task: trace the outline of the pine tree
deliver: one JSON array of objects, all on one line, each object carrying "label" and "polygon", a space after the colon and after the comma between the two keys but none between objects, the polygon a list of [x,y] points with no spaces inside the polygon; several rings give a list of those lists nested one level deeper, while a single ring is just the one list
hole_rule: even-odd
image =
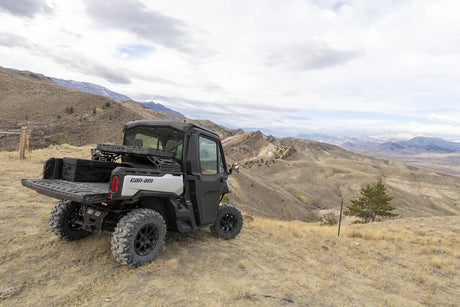
[{"label": "pine tree", "polygon": [[371,221],[375,221],[377,217],[385,218],[389,218],[398,216],[399,215],[391,212],[397,208],[390,205],[390,201],[394,198],[386,195],[386,187],[380,180],[376,185],[372,187],[368,185],[360,191],[362,196],[355,200],[351,200],[352,205],[348,206],[344,213],[346,215],[351,216],[355,216],[359,217],[363,219],[362,223],[367,223]]}]

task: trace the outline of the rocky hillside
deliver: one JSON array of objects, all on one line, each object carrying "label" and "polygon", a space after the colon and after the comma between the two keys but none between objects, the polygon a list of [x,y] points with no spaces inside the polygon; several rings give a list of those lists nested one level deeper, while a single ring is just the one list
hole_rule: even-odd
[{"label": "rocky hillside", "polygon": [[348,151],[337,146],[319,142],[287,138],[280,139],[257,132],[248,132],[224,140],[224,146],[230,163],[238,161],[240,165],[240,173],[232,176],[234,191],[230,196],[231,200],[241,204],[246,211],[265,216],[307,220],[312,219],[324,209],[339,209],[341,197],[345,199],[345,205],[349,205],[349,200],[359,198],[361,188],[367,184],[373,184],[381,179],[386,184],[389,194],[394,197],[392,204],[396,206],[400,215],[407,216],[454,215],[460,213],[460,177],[448,176],[397,162],[373,157]]}]

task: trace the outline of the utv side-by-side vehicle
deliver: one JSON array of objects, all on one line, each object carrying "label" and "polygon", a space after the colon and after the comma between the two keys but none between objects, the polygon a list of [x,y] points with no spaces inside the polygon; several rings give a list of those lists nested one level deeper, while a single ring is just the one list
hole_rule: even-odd
[{"label": "utv side-by-side vehicle", "polygon": [[219,205],[225,194],[230,192],[229,175],[221,142],[219,136],[211,131],[191,123],[168,121],[141,120],[127,123],[124,127],[124,138],[123,145],[100,144],[93,150],[91,160],[68,158],[51,158],[46,161],[43,172],[43,179],[22,179],[22,184],[40,193],[60,200],[51,212],[49,221],[52,232],[63,240],[73,241],[83,238],[94,232],[112,232],[111,241],[113,255],[119,263],[133,267],[137,267],[153,260],[161,250],[165,241],[166,231],[187,232],[210,226],[212,233],[218,237],[226,239],[234,238],[242,229],[243,219],[239,210],[233,205]]}]

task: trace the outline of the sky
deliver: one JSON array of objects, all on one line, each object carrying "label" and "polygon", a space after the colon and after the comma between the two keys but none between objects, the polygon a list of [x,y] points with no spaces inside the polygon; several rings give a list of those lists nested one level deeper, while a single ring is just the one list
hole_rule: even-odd
[{"label": "sky", "polygon": [[0,0],[0,66],[41,73],[51,77],[96,83],[139,101],[155,101],[180,112],[190,118],[207,119],[231,128],[257,129],[278,136],[296,136],[302,134],[323,134],[349,136],[409,137],[419,135],[442,137],[460,141],[460,0],[331,1],[327,0],[254,0],[250,1],[228,0],[180,0],[75,0],[69,1],[47,0]]}]

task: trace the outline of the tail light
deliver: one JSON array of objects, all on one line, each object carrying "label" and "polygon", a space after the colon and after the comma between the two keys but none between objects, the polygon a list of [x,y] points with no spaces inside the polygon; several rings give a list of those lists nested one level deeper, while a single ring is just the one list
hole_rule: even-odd
[{"label": "tail light", "polygon": [[115,193],[116,192],[119,190],[119,184],[120,180],[119,177],[115,176],[113,176],[111,180],[110,189],[110,191]]},{"label": "tail light", "polygon": [[112,199],[114,193],[118,192],[119,188],[120,178],[117,176],[112,176],[110,184],[110,188],[109,199]]}]

